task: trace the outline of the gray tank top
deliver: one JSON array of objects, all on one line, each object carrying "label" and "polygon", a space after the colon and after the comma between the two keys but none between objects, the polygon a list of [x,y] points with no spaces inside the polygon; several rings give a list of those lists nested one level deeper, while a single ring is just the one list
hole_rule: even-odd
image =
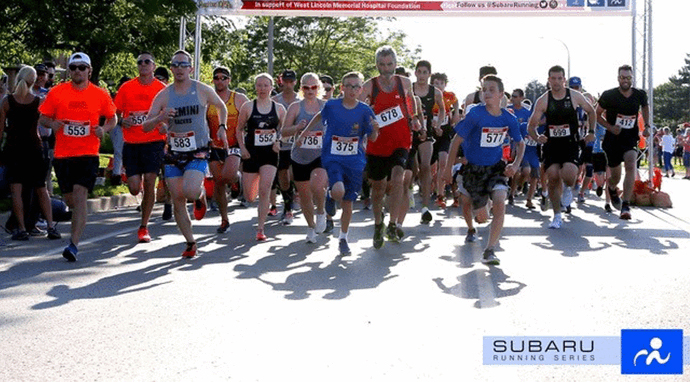
[{"label": "gray tank top", "polygon": [[[309,145],[300,147],[298,148],[293,145],[291,155],[292,160],[299,164],[305,165],[312,162],[321,156],[321,148],[313,144],[319,141],[323,144],[323,135],[324,127],[323,123],[318,123],[310,132],[311,137],[306,139],[311,142]],[[309,123],[316,113],[312,114],[308,113],[305,108],[305,102],[303,99],[300,103],[300,107],[299,112],[295,120],[295,124],[299,124],[303,120]],[[319,109],[322,109],[326,101],[324,100],[318,99],[319,105]],[[321,136],[319,137],[312,134],[320,132]],[[296,138],[301,132],[302,131],[297,131]]]},{"label": "gray tank top", "polygon": [[[287,111],[290,105],[284,98],[282,92],[272,98],[274,101],[279,103],[283,105]],[[280,150],[282,151],[291,150],[293,143],[292,141],[286,142],[282,139],[280,142]],[[303,100],[298,96],[296,96],[295,101],[292,102],[297,102]]]},{"label": "gray tank top", "polygon": [[182,152],[191,152],[208,147],[210,139],[209,130],[206,118],[206,105],[202,105],[199,96],[197,89],[197,82],[193,80],[188,92],[182,95],[176,94],[173,87],[169,89],[168,100],[168,107],[177,109],[177,115],[171,120],[169,128],[169,141],[171,150]]}]

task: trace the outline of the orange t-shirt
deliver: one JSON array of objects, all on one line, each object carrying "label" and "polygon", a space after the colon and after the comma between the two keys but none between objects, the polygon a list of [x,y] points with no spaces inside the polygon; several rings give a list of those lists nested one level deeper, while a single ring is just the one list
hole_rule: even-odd
[{"label": "orange t-shirt", "polygon": [[[235,147],[238,145],[236,137],[236,128],[238,123],[239,111],[236,105],[235,100],[236,92],[230,90],[230,96],[228,100],[225,104],[227,109],[226,134],[229,147]],[[207,121],[212,141],[210,146],[217,148],[223,148],[223,143],[218,137],[219,120],[218,111],[215,106],[209,104],[207,111]]]},{"label": "orange t-shirt", "polygon": [[167,86],[163,83],[155,78],[149,85],[143,85],[137,77],[126,82],[121,86],[116,95],[114,101],[118,111],[122,112],[122,117],[127,119],[130,115],[135,117],[137,124],[133,125],[128,128],[122,128],[125,143],[144,143],[162,141],[166,140],[166,135],[160,133],[157,128],[147,132],[143,131],[143,123],[150,108],[154,98],[158,93]]},{"label": "orange t-shirt", "polygon": [[70,81],[53,87],[48,93],[39,110],[44,116],[63,122],[65,127],[55,133],[56,139],[54,157],[59,158],[86,156],[97,156],[99,152],[100,140],[95,134],[95,130],[98,126],[99,118],[103,116],[109,119],[115,117],[116,107],[107,91],[91,83],[83,90],[76,89]]}]

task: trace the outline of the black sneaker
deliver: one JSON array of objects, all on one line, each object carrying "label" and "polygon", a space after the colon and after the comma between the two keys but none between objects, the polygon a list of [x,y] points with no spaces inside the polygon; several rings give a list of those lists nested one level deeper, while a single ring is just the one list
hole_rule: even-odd
[{"label": "black sneaker", "polygon": [[601,197],[603,193],[603,188],[602,186],[598,186],[596,189],[596,195],[599,197]]},{"label": "black sneaker", "polygon": [[225,220],[222,220],[221,224],[217,229],[217,233],[224,233],[228,230],[230,226],[229,221]]},{"label": "black sneaker", "polygon": [[61,234],[57,231],[56,227],[51,227],[47,229],[47,235],[48,239],[53,240],[61,239]]},{"label": "black sneaker", "polygon": [[396,226],[396,234],[399,242],[404,236],[404,232],[400,226]]},{"label": "black sneaker", "polygon": [[512,193],[508,195],[508,204],[512,206],[513,204],[514,206],[514,197]]},{"label": "black sneaker", "polygon": [[612,190],[611,188],[608,188],[609,195],[610,197],[611,203],[613,207],[620,210],[622,207],[622,201],[618,194],[617,189]]},{"label": "black sneaker", "polygon": [[162,219],[166,221],[169,220],[171,220],[173,216],[172,211],[172,204],[166,203],[164,205],[164,210],[162,215]]},{"label": "black sneaker", "polygon": [[428,209],[422,214],[421,219],[421,223],[424,224],[429,224],[433,219],[432,215]]},{"label": "black sneaker", "polygon": [[612,213],[612,209],[610,205],[611,204],[606,203],[604,207],[605,211],[608,213]]},{"label": "black sneaker", "polygon": [[14,234],[11,237],[12,240],[21,241],[28,241],[30,237],[30,234],[26,231],[20,230],[16,230]]},{"label": "black sneaker", "polygon": [[468,229],[467,234],[465,240],[467,242],[474,242],[477,240],[476,229],[474,228],[470,229]]},{"label": "black sneaker", "polygon": [[334,224],[332,219],[327,219],[326,223],[326,227],[324,231],[324,233],[332,233],[332,232],[334,228]]},{"label": "black sneaker", "polygon": [[394,223],[389,223],[389,224],[386,231],[386,236],[388,240],[388,241],[395,242],[399,242],[396,226]]},{"label": "black sneaker", "polygon": [[383,239],[384,231],[384,224],[383,223],[375,225],[375,230],[373,240],[373,244],[375,249],[380,249],[384,244],[384,237]]},{"label": "black sneaker", "polygon": [[497,265],[501,264],[499,259],[495,254],[493,249],[486,249],[483,254],[483,258],[482,262],[485,264],[490,265]]},{"label": "black sneaker", "polygon": [[42,230],[37,227],[33,227],[28,232],[30,236],[44,236],[48,233],[47,232]]},{"label": "black sneaker", "polygon": [[630,220],[631,219],[631,215],[630,208],[627,202],[623,202],[621,209],[620,219],[626,220]]},{"label": "black sneaker", "polygon": [[76,262],[77,260],[77,255],[78,251],[76,246],[72,243],[70,243],[63,251],[63,257],[69,261],[70,262]]},{"label": "black sneaker", "polygon": [[342,238],[343,239],[339,239],[339,251],[340,255],[347,255],[351,253],[349,246],[346,239]]}]

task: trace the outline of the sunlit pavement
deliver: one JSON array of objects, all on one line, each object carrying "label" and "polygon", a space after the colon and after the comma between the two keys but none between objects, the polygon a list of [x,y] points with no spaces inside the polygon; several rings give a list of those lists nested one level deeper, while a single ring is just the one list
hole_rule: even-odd
[{"label": "sunlit pavement", "polygon": [[[619,336],[622,328],[690,328],[690,260],[687,249],[690,245],[690,180],[664,178],[663,190],[672,194],[674,209],[633,208],[630,222],[604,212],[602,201],[594,195],[583,205],[575,205],[560,231],[547,229],[552,213],[524,209],[524,196],[509,207],[499,251],[501,266],[489,267],[481,264],[482,243],[488,235],[488,226],[479,226],[480,242],[465,244],[465,224],[453,213],[434,209],[434,222],[422,227],[418,209],[407,216],[403,243],[387,243],[379,251],[372,249],[373,215],[357,204],[350,235],[351,256],[339,256],[336,236],[319,235],[318,244],[306,244],[306,224],[300,213],[292,226],[280,226],[276,218],[269,218],[267,242],[255,243],[256,210],[230,203],[232,228],[225,234],[214,233],[221,220],[215,211],[193,225],[201,256],[190,260],[180,259],[185,244],[173,221],[161,222],[162,206],[156,206],[150,228],[152,243],[136,244],[138,213],[132,208],[90,215],[77,263],[68,263],[60,255],[68,239],[69,224],[58,225],[65,238],[55,243],[40,237],[19,244],[3,237],[0,249],[0,381],[118,380],[349,381],[599,381],[624,380],[617,365],[498,366],[481,364],[483,336]],[[663,380],[684,380],[680,375]]]}]

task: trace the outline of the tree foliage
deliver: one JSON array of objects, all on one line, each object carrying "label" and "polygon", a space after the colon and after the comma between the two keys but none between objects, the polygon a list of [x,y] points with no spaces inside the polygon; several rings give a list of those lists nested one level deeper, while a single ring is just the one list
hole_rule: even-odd
[{"label": "tree foliage", "polygon": [[532,80],[524,89],[525,94],[525,98],[531,100],[532,104],[535,104],[537,99],[548,90],[545,85],[536,80]]},{"label": "tree foliage", "polygon": [[668,126],[674,131],[679,124],[690,121],[690,54],[686,54],[685,65],[679,70],[678,75],[670,77],[668,82],[658,86],[654,90],[654,121],[656,126]]}]

